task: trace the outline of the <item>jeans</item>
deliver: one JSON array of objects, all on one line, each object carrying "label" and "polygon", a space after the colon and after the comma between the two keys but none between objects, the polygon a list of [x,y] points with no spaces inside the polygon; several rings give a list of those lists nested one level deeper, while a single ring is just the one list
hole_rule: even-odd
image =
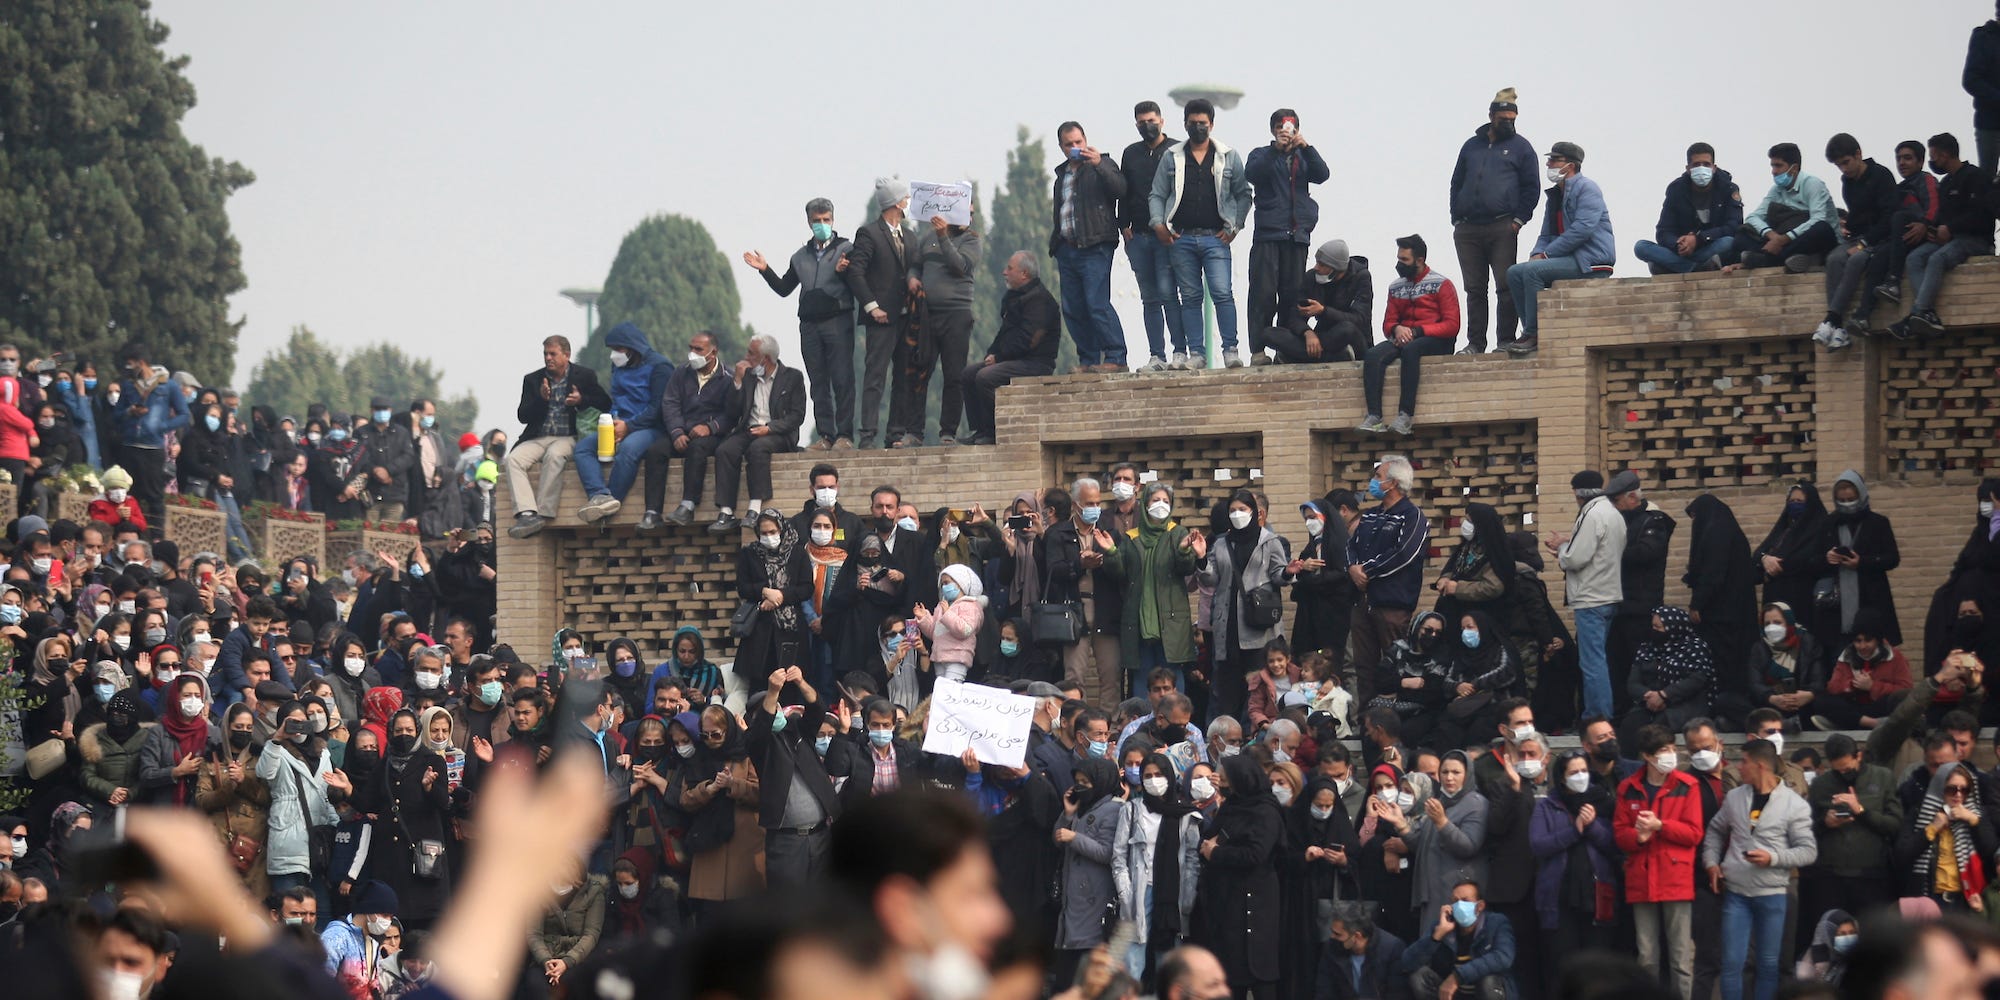
[{"label": "jeans", "polygon": [[1907,259],[1907,270],[1916,288],[1911,308],[1914,312],[1933,309],[1945,273],[1955,268],[1973,256],[1990,255],[1995,251],[1992,241],[1973,237],[1954,237],[1946,244],[1926,243],[1910,252]]},{"label": "jeans", "polygon": [[1489,274],[1497,292],[1497,307],[1495,315],[1495,344],[1504,345],[1515,339],[1516,307],[1508,276],[1518,257],[1518,234],[1510,217],[1488,222],[1460,222],[1454,226],[1453,236],[1466,298],[1465,325],[1468,346],[1483,353],[1487,346],[1487,295]]},{"label": "jeans", "polygon": [[1522,338],[1535,337],[1538,331],[1538,294],[1557,280],[1580,278],[1590,272],[1582,268],[1574,257],[1556,257],[1524,261],[1513,265],[1508,271],[1507,280],[1515,306],[1519,310]]},{"label": "jeans", "polygon": [[[243,522],[239,503],[230,492],[216,488],[213,497],[219,508],[226,516],[226,554],[233,563],[251,558],[253,549]],[[267,557],[276,557],[276,553],[266,553]]]},{"label": "jeans", "polygon": [[1856,292],[1861,286],[1875,251],[1864,248],[1858,249],[1861,245],[1858,239],[1848,239],[1840,242],[1828,253],[1825,276],[1827,310],[1844,318]]},{"label": "jeans", "polygon": [[1684,274],[1692,271],[1702,264],[1712,259],[1727,260],[1735,245],[1734,237],[1723,237],[1696,249],[1692,255],[1682,256],[1674,248],[1649,241],[1641,241],[1634,246],[1634,255],[1653,268],[1656,273]]},{"label": "jeans", "polygon": [[1170,248],[1160,243],[1152,230],[1139,226],[1125,245],[1127,257],[1139,288],[1149,353],[1153,357],[1165,358],[1170,350],[1177,353],[1188,351],[1189,345],[1176,295]]},{"label": "jeans", "polygon": [[1058,246],[1055,254],[1060,281],[1062,314],[1081,364],[1126,364],[1125,341],[1121,323],[1111,303],[1111,269],[1117,244],[1107,243],[1081,248],[1064,243]]},{"label": "jeans", "polygon": [[1576,608],[1573,613],[1576,626],[1576,636],[1583,687],[1584,715],[1600,715],[1610,718],[1614,711],[1606,651],[1609,629],[1617,610],[1616,604],[1585,608]]},{"label": "jeans", "polygon": [[[1124,959],[1128,973],[1134,980],[1143,981],[1145,971],[1147,950],[1150,946],[1148,942],[1136,941],[1128,945],[1128,952]],[[1143,888],[1143,905],[1137,915],[1137,922],[1142,927],[1149,926],[1154,903],[1154,885],[1149,883]]]},{"label": "jeans", "polygon": [[1750,897],[1724,891],[1721,902],[1721,931],[1722,947],[1721,992],[1723,1000],[1744,1000],[1743,969],[1753,938],[1756,946],[1756,989],[1754,1000],[1771,1000],[1776,990],[1779,970],[1780,952],[1787,907],[1787,896],[1783,893]]},{"label": "jeans", "polygon": [[[1237,342],[1237,315],[1231,286],[1233,261],[1230,245],[1215,236],[1192,236],[1182,235],[1170,247],[1173,272],[1180,299],[1182,323],[1188,341],[1196,341],[1196,331],[1203,330],[1203,283],[1215,309],[1223,353],[1233,352]],[[1206,346],[1191,342],[1189,350],[1196,346]]]},{"label": "jeans", "polygon": [[854,369],[855,325],[852,311],[844,311],[839,315],[826,319],[800,322],[800,341],[804,368],[809,381],[816,437],[823,440],[854,436]]},{"label": "jeans", "polygon": [[1414,416],[1420,382],[1421,358],[1427,355],[1449,355],[1452,351],[1454,338],[1416,335],[1405,345],[1397,345],[1394,340],[1386,340],[1368,349],[1364,357],[1363,377],[1367,414],[1380,416],[1383,412],[1381,400],[1388,364],[1400,360],[1401,365],[1400,378],[1399,413]]},{"label": "jeans", "polygon": [[1055,369],[1050,362],[1038,360],[999,361],[991,365],[977,363],[965,368],[958,378],[963,394],[966,425],[969,432],[991,435],[995,430],[995,399],[998,389],[1014,379],[1051,375]]},{"label": "jeans", "polygon": [[653,444],[664,436],[664,431],[649,428],[629,431],[624,439],[617,444],[612,461],[608,487],[601,462],[597,459],[595,435],[577,440],[573,456],[578,478],[589,499],[609,494],[622,502],[630,491],[640,472],[640,464]]},{"label": "jeans", "polygon": [[1276,324],[1279,317],[1297,315],[1296,307],[1302,295],[1301,283],[1306,269],[1307,245],[1288,239],[1256,241],[1251,246],[1249,271],[1250,291],[1248,336],[1250,351],[1254,354],[1265,349],[1267,331]]},{"label": "jeans", "polygon": [[1187,685],[1183,665],[1170,662],[1165,656],[1163,644],[1157,640],[1140,640],[1138,652],[1138,665],[1131,678],[1131,697],[1146,699],[1150,697],[1147,687],[1147,677],[1155,667],[1167,667],[1176,673],[1175,690],[1186,691]]}]

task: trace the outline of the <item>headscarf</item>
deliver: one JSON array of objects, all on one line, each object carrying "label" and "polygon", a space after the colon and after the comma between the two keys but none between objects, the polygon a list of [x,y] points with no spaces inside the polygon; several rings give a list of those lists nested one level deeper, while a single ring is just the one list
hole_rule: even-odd
[{"label": "headscarf", "polygon": [[[210,732],[206,706],[210,699],[209,690],[204,679],[195,674],[183,673],[165,690],[159,716],[162,726],[177,741],[177,759],[190,755],[201,755],[207,752]],[[179,703],[182,696],[180,692],[184,683],[190,681],[198,685],[203,706],[200,713],[191,718],[183,713]]]},{"label": "headscarf", "polygon": [[1506,528],[1495,508],[1487,504],[1475,502],[1468,505],[1464,518],[1475,526],[1473,539],[1461,541],[1453,564],[1456,577],[1460,579],[1476,574],[1481,563],[1490,565],[1503,585],[1510,585],[1515,574],[1514,560],[1508,548]]},{"label": "headscarf", "polygon": [[1455,749],[1445,752],[1440,759],[1440,775],[1444,763],[1456,759],[1461,763],[1465,775],[1458,793],[1447,793],[1443,789],[1440,781],[1434,794],[1442,804],[1448,807],[1455,806],[1465,798],[1467,794],[1476,790],[1470,757],[1462,749]]},{"label": "headscarf", "polygon": [[1071,789],[1075,792],[1076,816],[1080,818],[1099,802],[1118,791],[1121,783],[1119,768],[1110,761],[1100,757],[1085,757],[1072,761],[1070,767],[1072,774],[1080,772],[1091,781],[1089,789],[1073,783]]},{"label": "headscarf", "polygon": [[1791,489],[1799,489],[1804,495],[1805,510],[1795,515],[1788,510],[1780,514],[1777,522],[1757,550],[1758,555],[1771,555],[1792,566],[1806,565],[1817,556],[1824,563],[1824,551],[1820,546],[1827,510],[1814,483],[1802,480],[1788,487],[1785,494],[1788,504]]},{"label": "headscarf", "polygon": [[[1862,524],[1870,515],[1868,487],[1859,472],[1849,469],[1841,473],[1835,482],[1849,484],[1856,490],[1857,498],[1853,510],[1840,510],[1836,500],[1836,511],[1829,516],[1829,522],[1834,528],[1838,545],[1851,547],[1857,539]],[[1843,633],[1857,632],[1856,617],[1861,608],[1860,597],[1859,568],[1839,567],[1837,571],[1841,629]]]},{"label": "headscarf", "polygon": [[1268,802],[1276,808],[1276,800],[1272,794],[1270,778],[1252,754],[1238,754],[1222,760],[1222,770],[1228,781],[1228,789],[1218,817],[1222,814],[1244,811],[1255,805]]},{"label": "headscarf", "polygon": [[612,879],[610,897],[616,913],[620,929],[628,933],[643,929],[645,905],[656,884],[656,867],[653,850],[645,847],[633,847],[619,855],[619,859],[632,863],[637,877],[638,892],[630,901],[617,891],[616,879]]},{"label": "headscarf", "polygon": [[[1972,827],[1955,819],[1949,822],[1956,863],[1964,891],[1967,896],[1977,896],[1983,891],[1986,881],[1983,859],[1978,855]],[[1939,767],[1932,777],[1916,815],[1916,829],[1924,830],[1946,809],[1944,801],[1947,781],[1954,772],[1965,766],[1957,762],[1947,762]],[[1937,839],[1927,839],[1911,870],[1927,890],[1933,883],[1938,843]],[[1983,820],[1978,791],[1978,773],[1967,767],[1966,774],[1972,779],[1971,792],[1964,797],[1963,807]]]},{"label": "headscarf", "polygon": [[412,709],[403,708],[396,711],[390,720],[389,728],[393,730],[395,720],[407,717],[417,724],[418,732],[416,740],[407,751],[398,752],[394,738],[384,743],[384,760],[393,774],[400,775],[418,750],[422,748],[423,730],[416,713]]},{"label": "headscarf", "polygon": [[1662,605],[1653,609],[1653,615],[1659,618],[1667,630],[1664,636],[1654,633],[1640,645],[1634,657],[1639,660],[1651,659],[1657,663],[1661,686],[1666,687],[1695,676],[1703,677],[1704,685],[1698,702],[1706,712],[1714,686],[1714,659],[1711,651],[1685,609]]},{"label": "headscarf", "polygon": [[[823,546],[811,542],[809,532],[806,538],[807,550],[813,574],[813,590],[814,600],[823,616],[831,587],[840,575],[849,554],[847,548],[835,541]],[[816,509],[807,519],[808,532],[812,521],[820,515],[821,511]],[[833,512],[828,509],[825,514],[832,520]],[[838,530],[838,520],[833,520],[834,528]]]},{"label": "headscarf", "polygon": [[569,638],[577,638],[587,646],[587,642],[579,631],[572,628],[564,627],[558,629],[552,637],[551,643],[552,657],[551,662],[566,671],[568,666],[568,661],[563,649],[564,642]]},{"label": "headscarf", "polygon": [[[1016,603],[1024,609],[1038,602],[1042,584],[1035,554],[1036,545],[1020,540],[1009,531],[1008,540],[1016,566],[1011,588],[1016,592]],[[1008,509],[1011,515],[1015,508],[1024,503],[1028,505],[1028,513],[1033,514],[1041,509],[1042,489],[1020,491],[1016,494]]]},{"label": "headscarf", "polygon": [[453,748],[450,743],[450,734],[446,736],[445,746],[441,747],[433,745],[429,738],[432,720],[443,715],[449,722],[450,714],[446,708],[435,705],[423,710],[418,717],[418,726],[419,746],[441,756]]},{"label": "headscarf", "polygon": [[1408,784],[1413,800],[1410,807],[1403,810],[1405,817],[1412,820],[1423,815],[1426,803],[1436,795],[1435,786],[1430,777],[1422,772],[1413,770],[1403,774],[1402,781]]},{"label": "headscarf", "polygon": [[1812,938],[1807,961],[1816,965],[1823,964],[1825,968],[1819,980],[1838,987],[1847,969],[1848,956],[1835,949],[1834,940],[1841,925],[1856,921],[1847,911],[1837,908],[1826,911],[1819,919]]},{"label": "headscarf", "polygon": [[699,719],[692,733],[699,749],[695,759],[702,769],[694,773],[713,774],[730,767],[734,763],[748,758],[748,751],[744,744],[743,731],[734,714],[717,706],[703,711],[714,711],[723,718],[723,739],[721,745],[712,747],[702,737]]},{"label": "headscarf", "polygon": [[105,707],[106,732],[115,743],[124,744],[139,730],[142,706],[136,693],[128,687],[117,691]]},{"label": "headscarf", "polygon": [[1733,568],[1748,573],[1754,572],[1755,566],[1750,560],[1748,540],[1730,506],[1712,493],[1704,493],[1690,502],[1684,510],[1691,523],[1688,566],[1681,582],[1691,587],[1695,585],[1697,572],[1712,580],[1728,579]]},{"label": "headscarf", "polygon": [[[1374,777],[1378,775],[1388,776],[1392,782],[1392,790],[1400,787],[1403,771],[1395,765],[1387,763],[1380,763],[1370,771],[1368,781],[1370,798],[1378,793],[1372,786]],[[1379,818],[1371,811],[1363,810],[1366,814],[1358,832],[1361,843],[1366,844],[1374,840]]]},{"label": "headscarf", "polygon": [[[757,514],[756,523],[758,530],[766,520],[776,525],[781,543],[774,549],[765,547],[760,541],[752,541],[753,558],[763,567],[767,587],[783,591],[789,586],[789,563],[798,543],[798,533],[789,521],[773,509],[767,509]],[[799,607],[795,604],[783,603],[772,613],[777,627],[783,631],[794,632],[801,628]]]},{"label": "headscarf", "polygon": [[389,745],[389,722],[402,707],[404,698],[402,688],[379,686],[370,689],[364,697],[362,705],[364,716],[362,727],[372,730],[377,735],[379,744],[386,750]]},{"label": "headscarf", "polygon": [[[54,687],[59,679],[49,660],[50,651],[54,645],[59,643],[70,652],[71,657],[75,656],[74,645],[62,636],[50,636],[36,644],[29,680],[35,685],[45,689]],[[66,692],[62,695],[63,717],[64,722],[73,722],[82,706],[81,694],[74,683],[68,683]],[[67,661],[62,672],[67,673]]]},{"label": "headscarf", "polygon": [[[1470,617],[1477,627],[1480,641],[1478,647],[1470,648],[1464,644],[1463,629],[1453,627],[1455,623],[1448,621],[1445,640],[1449,645],[1451,674],[1458,681],[1472,684],[1481,690],[1497,694],[1512,686],[1517,672],[1516,657],[1505,634],[1489,615],[1482,611],[1461,612],[1460,619]],[[1412,632],[1412,642],[1418,633]]]},{"label": "headscarf", "polygon": [[1766,651],[1765,662],[1760,669],[1767,684],[1774,684],[1796,680],[1803,665],[1798,662],[1801,645],[1796,614],[1787,602],[1773,602],[1763,606],[1765,611],[1778,610],[1784,619],[1786,628],[1786,637],[1778,646],[1772,646],[1767,641],[1763,644]]}]

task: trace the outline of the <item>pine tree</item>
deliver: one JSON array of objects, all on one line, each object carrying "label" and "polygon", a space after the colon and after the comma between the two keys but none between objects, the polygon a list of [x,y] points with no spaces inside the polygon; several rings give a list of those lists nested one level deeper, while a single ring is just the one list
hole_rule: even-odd
[{"label": "pine tree", "polygon": [[159,362],[220,383],[232,372],[240,320],[229,320],[227,298],[245,286],[238,248],[223,207],[228,195],[254,181],[252,173],[238,163],[210,157],[181,133],[180,120],[196,104],[184,57],[168,59],[161,49],[169,30],[151,17],[147,0],[9,0],[0,27],[0,195],[0,334],[30,357],[61,349],[108,366],[123,343],[138,340]]},{"label": "pine tree", "polygon": [[313,403],[324,403],[331,412],[366,413],[373,397],[384,397],[395,412],[402,413],[417,399],[431,399],[437,407],[437,428],[450,444],[463,432],[481,430],[474,426],[478,411],[477,398],[469,391],[448,399],[439,394],[444,372],[427,359],[414,359],[396,345],[380,343],[360,348],[343,359],[339,352],[323,343],[307,328],[299,325],[284,348],[269,355],[255,367],[245,398],[248,403],[271,406],[279,415],[290,415],[302,420]]},{"label": "pine tree", "polygon": [[246,403],[269,406],[279,415],[291,415],[302,421],[310,404],[323,403],[333,410],[346,410],[350,405],[348,385],[342,379],[339,352],[322,341],[305,325],[293,326],[288,342],[283,348],[268,355],[256,365],[244,396]]},{"label": "pine tree", "polygon": [[704,224],[681,215],[663,214],[645,218],[625,236],[604,283],[597,305],[598,327],[575,360],[602,373],[609,369],[609,353],[604,341],[609,330],[622,322],[632,322],[645,332],[651,345],[671,359],[684,356],[690,336],[704,330],[715,333],[723,358],[740,358],[749,338],[740,320],[741,302],[729,258],[719,251]]}]

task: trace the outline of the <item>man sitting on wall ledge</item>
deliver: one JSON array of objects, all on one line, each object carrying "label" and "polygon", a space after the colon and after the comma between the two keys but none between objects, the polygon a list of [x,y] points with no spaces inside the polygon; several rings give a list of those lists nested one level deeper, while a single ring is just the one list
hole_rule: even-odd
[{"label": "man sitting on wall ledge", "polygon": [[1585,151],[1575,142],[1555,142],[1546,160],[1547,176],[1554,186],[1548,190],[1542,231],[1529,261],[1509,267],[1507,281],[1522,324],[1522,336],[1505,347],[1509,354],[1521,358],[1537,350],[1538,294],[1559,279],[1608,276],[1615,261],[1615,240],[1603,193],[1595,181],[1581,174]]}]

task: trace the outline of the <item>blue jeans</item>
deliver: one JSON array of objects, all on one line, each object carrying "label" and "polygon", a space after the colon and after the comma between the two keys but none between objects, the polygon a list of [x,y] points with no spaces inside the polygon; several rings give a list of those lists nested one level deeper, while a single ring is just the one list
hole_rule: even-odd
[{"label": "blue jeans", "polygon": [[1607,644],[1610,627],[1617,610],[1616,604],[1587,608],[1576,608],[1574,614],[1584,701],[1583,715],[1600,715],[1610,719],[1613,713],[1613,698],[1608,669]]},{"label": "blue jeans", "polygon": [[1060,280],[1063,318],[1075,345],[1080,364],[1126,364],[1126,352],[1122,326],[1111,304],[1111,272],[1116,243],[1105,243],[1086,248],[1079,248],[1066,244],[1059,245],[1055,253]]},{"label": "blue jeans", "polygon": [[1169,249],[1161,244],[1153,231],[1142,226],[1135,228],[1131,239],[1125,243],[1127,256],[1140,291],[1143,317],[1150,356],[1166,358],[1169,350],[1185,353],[1189,346],[1178,302]]},{"label": "blue jeans", "polygon": [[1587,273],[1573,257],[1556,257],[1536,260],[1521,261],[1509,267],[1507,279],[1513,301],[1520,317],[1523,337],[1536,336],[1538,331],[1538,294],[1557,280],[1583,277]]},{"label": "blue jeans", "polygon": [[1170,247],[1172,268],[1180,299],[1183,330],[1188,340],[1195,341],[1197,331],[1203,330],[1203,282],[1214,304],[1223,352],[1235,350],[1238,338],[1236,311],[1231,287],[1232,275],[1231,247],[1217,236],[1180,236]]},{"label": "blue jeans", "polygon": [[1973,256],[1993,254],[1994,246],[1993,242],[1973,237],[1955,237],[1945,244],[1925,243],[1909,252],[1905,267],[1916,289],[1911,304],[1913,313],[1933,309],[1945,273],[1955,268]]},{"label": "blue jeans", "polygon": [[218,506],[226,515],[226,553],[231,562],[239,562],[252,556],[252,546],[242,519],[240,507],[233,494],[216,488],[213,498]]},{"label": "blue jeans", "polygon": [[579,481],[590,499],[609,494],[622,502],[637,479],[641,462],[649,448],[665,433],[654,429],[631,430],[615,449],[608,488],[602,466],[597,457],[595,435],[579,438],[574,448],[573,462]]},{"label": "blue jeans", "polygon": [[1683,257],[1671,247],[1648,241],[1640,241],[1634,247],[1634,255],[1643,262],[1656,268],[1665,273],[1681,274],[1688,273],[1712,258],[1720,258],[1726,261],[1735,244],[1734,237],[1724,237],[1704,246],[1698,247],[1692,255]]},{"label": "blue jeans", "polygon": [[1772,1000],[1778,981],[1780,952],[1787,913],[1786,893],[1748,897],[1725,891],[1721,900],[1721,935],[1723,951],[1721,966],[1721,993],[1723,1000],[1743,1000],[1743,968],[1754,936],[1756,946],[1756,990],[1754,1000]]},{"label": "blue jeans", "polygon": [[[1124,958],[1128,973],[1136,980],[1143,980],[1146,961],[1147,949],[1152,946],[1149,942],[1134,942],[1128,945],[1128,953]],[[1154,884],[1147,884],[1143,891],[1143,906],[1136,916],[1142,927],[1149,925],[1154,904]]]}]

